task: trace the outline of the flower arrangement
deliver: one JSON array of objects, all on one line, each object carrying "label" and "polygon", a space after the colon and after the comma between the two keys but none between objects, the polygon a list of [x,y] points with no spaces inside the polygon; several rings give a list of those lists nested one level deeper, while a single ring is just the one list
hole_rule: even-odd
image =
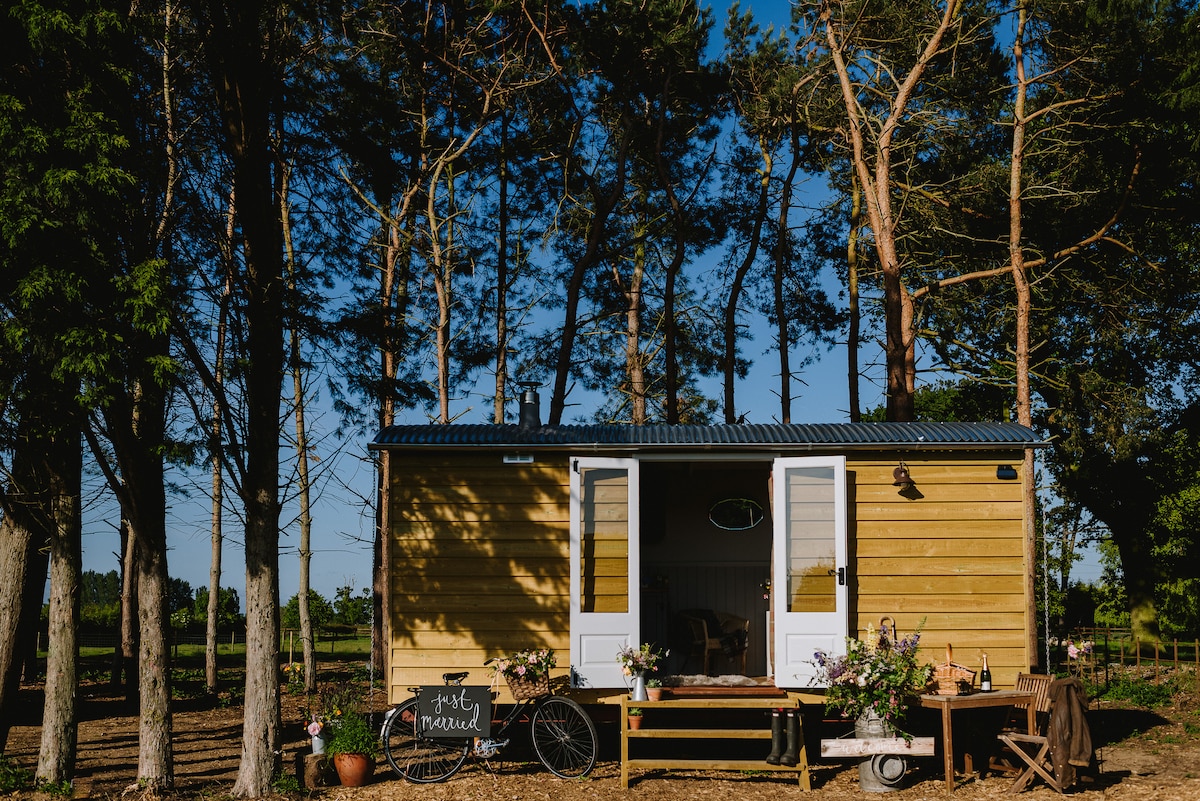
[{"label": "flower arrangement", "polygon": [[815,652],[816,675],[813,684],[826,686],[826,711],[838,711],[854,719],[870,711],[894,725],[904,718],[909,702],[924,690],[934,672],[931,665],[917,663],[917,652],[920,635],[918,630],[907,637],[898,640],[896,630],[885,625],[878,632],[870,625],[863,641],[848,637],[846,655],[831,656],[823,651]]},{"label": "flower arrangement", "polygon": [[328,730],[332,724],[336,717],[322,710],[309,710],[302,707],[301,712],[305,719],[303,724],[308,734],[313,737],[322,736],[328,736]]},{"label": "flower arrangement", "polygon": [[627,644],[618,651],[617,660],[621,665],[623,674],[627,676],[653,671],[662,659],[669,655],[669,651],[659,651],[649,644],[644,643],[636,648]]},{"label": "flower arrangement", "polygon": [[290,662],[282,666],[285,682],[289,685],[298,685],[302,683],[304,678],[304,667],[302,663],[294,662]]},{"label": "flower arrangement", "polygon": [[304,719],[302,724],[310,736],[330,736],[333,729],[346,714],[358,711],[359,703],[356,692],[349,684],[328,689],[319,696],[316,704],[310,707],[301,706],[299,710]]},{"label": "flower arrangement", "polygon": [[1082,656],[1091,654],[1094,649],[1094,644],[1090,641],[1083,641],[1077,646],[1073,640],[1069,640],[1067,650],[1068,658],[1073,660],[1078,659]]},{"label": "flower arrangement", "polygon": [[508,679],[523,679],[531,681],[548,675],[551,669],[557,666],[556,655],[552,649],[528,649],[492,659],[489,666],[493,675],[500,675]]}]

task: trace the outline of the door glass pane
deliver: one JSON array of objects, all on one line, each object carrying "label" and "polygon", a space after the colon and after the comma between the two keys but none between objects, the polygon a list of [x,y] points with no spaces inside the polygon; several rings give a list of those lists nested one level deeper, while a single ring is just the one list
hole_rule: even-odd
[{"label": "door glass pane", "polygon": [[629,531],[628,474],[624,469],[602,468],[584,469],[581,474],[580,488],[581,494],[580,514],[581,526],[581,581],[580,608],[582,612],[622,613],[629,611],[628,583]]},{"label": "door glass pane", "polygon": [[804,467],[786,469],[786,540],[788,552],[788,612],[836,612],[836,526],[833,467]]}]

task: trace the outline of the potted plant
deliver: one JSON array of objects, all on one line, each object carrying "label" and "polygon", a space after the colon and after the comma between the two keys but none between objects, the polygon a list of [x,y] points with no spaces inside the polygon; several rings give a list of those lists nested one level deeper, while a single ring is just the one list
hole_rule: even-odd
[{"label": "potted plant", "polygon": [[361,786],[369,781],[374,772],[375,762],[379,749],[379,744],[377,736],[365,717],[358,710],[345,710],[332,727],[332,734],[326,748],[332,758],[342,786]]},{"label": "potted plant", "polygon": [[628,728],[631,730],[637,730],[641,729],[643,714],[643,709],[636,707],[630,707],[627,711]]},{"label": "potted plant", "polygon": [[664,690],[661,679],[656,678],[651,678],[646,681],[646,690],[649,701],[658,701],[662,700]]}]

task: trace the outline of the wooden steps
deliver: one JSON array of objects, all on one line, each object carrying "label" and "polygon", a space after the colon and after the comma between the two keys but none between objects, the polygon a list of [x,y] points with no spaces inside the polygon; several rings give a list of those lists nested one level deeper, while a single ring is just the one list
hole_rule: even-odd
[{"label": "wooden steps", "polygon": [[[741,759],[714,757],[671,758],[630,757],[631,741],[699,740],[722,741],[771,740],[769,722],[759,729],[736,726],[723,728],[710,726],[712,714],[719,711],[791,709],[800,710],[799,698],[770,688],[770,692],[726,694],[692,692],[662,700],[632,702],[627,694],[621,698],[621,787],[628,788],[631,768],[644,769],[674,769],[795,772],[801,789],[811,790],[811,782],[802,726],[800,731],[798,761],[796,766],[770,765],[763,759]],[[637,730],[629,729],[627,713],[630,707],[641,708],[645,713],[657,710],[671,711],[671,725],[655,728],[652,714],[648,715],[650,725]],[[696,712],[697,728],[679,725],[679,719],[688,717],[688,712]]]}]

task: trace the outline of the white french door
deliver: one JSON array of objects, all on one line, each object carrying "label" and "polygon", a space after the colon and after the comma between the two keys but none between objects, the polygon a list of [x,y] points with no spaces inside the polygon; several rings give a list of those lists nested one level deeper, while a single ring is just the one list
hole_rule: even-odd
[{"label": "white french door", "polygon": [[773,470],[773,527],[772,608],[774,615],[774,680],[777,687],[798,688],[813,686],[815,651],[821,650],[831,654],[844,654],[848,623],[847,526],[846,468],[844,456],[794,457],[775,459]]},{"label": "white french door", "polygon": [[639,563],[638,498],[639,473],[637,460],[628,458],[580,458],[571,459],[570,494],[570,627],[572,684],[577,687],[620,688],[626,684],[616,659],[618,650],[627,643],[639,643]]}]

